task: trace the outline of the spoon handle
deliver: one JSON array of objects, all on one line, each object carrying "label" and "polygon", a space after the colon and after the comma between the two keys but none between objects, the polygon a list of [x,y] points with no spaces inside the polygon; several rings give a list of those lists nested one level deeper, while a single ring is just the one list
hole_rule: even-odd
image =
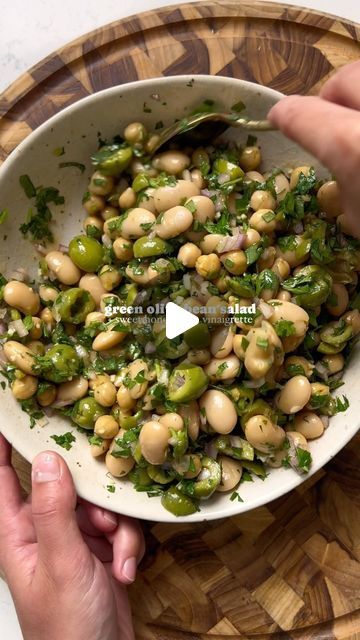
[{"label": "spoon handle", "polygon": [[277,129],[267,120],[258,120],[243,118],[239,118],[231,121],[231,126],[242,128],[247,130],[262,131],[273,131]]}]

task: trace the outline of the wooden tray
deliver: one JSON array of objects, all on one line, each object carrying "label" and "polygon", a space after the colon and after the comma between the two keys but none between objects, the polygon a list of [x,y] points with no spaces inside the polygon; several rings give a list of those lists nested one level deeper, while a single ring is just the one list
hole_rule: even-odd
[{"label": "wooden tray", "polygon": [[[299,639],[303,640],[360,639],[360,437],[356,437],[326,468],[295,491],[268,505],[246,514],[226,520],[196,525],[147,524],[147,555],[135,585],[130,589],[138,640],[185,640],[234,637],[244,639]],[[287,93],[314,93],[337,67],[359,58],[360,29],[357,25],[316,12],[265,2],[203,2],[153,11],[111,24],[86,35],[50,56],[25,74],[0,96],[0,160],[5,158],[27,134],[60,109],[93,92],[124,82],[163,75],[206,73],[238,77],[264,84]],[[15,454],[16,464],[25,489],[29,489],[29,465]]]}]

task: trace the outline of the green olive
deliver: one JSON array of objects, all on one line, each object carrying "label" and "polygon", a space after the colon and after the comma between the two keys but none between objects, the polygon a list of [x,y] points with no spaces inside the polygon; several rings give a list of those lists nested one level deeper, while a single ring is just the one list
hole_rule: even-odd
[{"label": "green olive", "polygon": [[51,347],[41,359],[41,365],[42,369],[39,375],[52,382],[59,383],[68,381],[77,376],[79,372],[81,362],[75,350],[72,346],[65,344],[56,344]]},{"label": "green olive", "polygon": [[218,158],[213,164],[213,169],[214,173],[221,174],[225,174],[229,176],[229,181],[232,181],[244,177],[244,171],[237,165],[229,161],[224,158]]},{"label": "green olive", "polygon": [[220,453],[228,456],[238,460],[254,460],[254,449],[252,445],[246,440],[238,436],[221,435],[217,437],[214,441],[214,445]]},{"label": "green olive", "polygon": [[106,413],[106,409],[96,402],[93,396],[88,396],[83,398],[76,403],[72,417],[72,420],[79,426],[85,429],[93,429],[95,423],[98,418]]},{"label": "green olive", "polygon": [[161,467],[161,465],[153,465],[149,464],[147,467],[147,473],[151,480],[157,483],[162,484],[167,484],[171,482],[175,477],[175,473],[171,469],[167,470]]},{"label": "green olive", "polygon": [[134,243],[133,247],[134,257],[137,258],[143,258],[163,255],[171,251],[171,246],[165,241],[158,237],[150,238],[145,236],[137,239]]},{"label": "green olive", "polygon": [[189,348],[187,344],[183,340],[178,343],[177,339],[173,340],[166,338],[165,328],[157,335],[155,340],[155,344],[157,348],[157,353],[162,357],[169,359],[177,359],[185,355]]},{"label": "green olive", "polygon": [[164,493],[161,499],[161,503],[163,507],[171,513],[176,516],[185,516],[190,515],[199,510],[195,502],[189,497],[180,492],[175,486],[170,486]]},{"label": "green olive", "polygon": [[80,288],[71,288],[59,294],[54,303],[54,311],[60,316],[61,320],[73,324],[80,324],[84,322],[88,314],[95,310],[96,304],[89,292]]},{"label": "green olive", "polygon": [[134,179],[131,185],[133,190],[137,193],[145,189],[149,186],[149,180],[147,175],[142,173],[139,173]]},{"label": "green olive", "polygon": [[190,348],[202,349],[208,347],[210,344],[211,338],[209,329],[207,324],[203,323],[200,323],[188,330],[184,334],[184,340]]},{"label": "green olive", "polygon": [[240,415],[247,410],[254,400],[255,394],[254,390],[240,385],[234,385],[228,388],[228,393],[236,405],[237,411]]},{"label": "green olive", "polygon": [[91,156],[92,164],[105,175],[112,176],[119,176],[129,164],[132,158],[133,154],[131,147],[127,147],[119,144],[104,145],[100,150]]},{"label": "green olive", "polygon": [[102,266],[104,254],[104,248],[95,238],[79,235],[81,236],[75,236],[71,241],[69,245],[69,255],[72,261],[83,271],[92,273],[97,271]]},{"label": "green olive", "polygon": [[188,447],[188,435],[186,429],[181,429],[177,431],[170,429],[170,436],[169,443],[172,447],[173,457],[178,460],[182,458],[186,452]]},{"label": "green olive", "polygon": [[170,377],[168,389],[169,397],[169,401],[177,403],[187,403],[200,397],[207,387],[208,381],[208,377],[200,366],[188,363],[182,363],[174,368]]},{"label": "green olive", "polygon": [[256,399],[252,404],[247,407],[240,417],[241,423],[242,428],[244,428],[247,421],[252,417],[256,415],[264,415],[275,422],[276,414],[272,407],[265,401],[261,399]]},{"label": "green olive", "polygon": [[137,427],[142,416],[143,415],[141,410],[137,411],[133,416],[123,415],[120,411],[119,420],[119,424],[122,429],[128,430]]},{"label": "green olive", "polygon": [[136,485],[143,486],[150,486],[153,482],[148,473],[146,468],[136,466],[128,473],[128,479]]},{"label": "green olive", "polygon": [[201,459],[202,470],[196,480],[181,480],[176,487],[184,494],[197,499],[210,497],[214,492],[221,481],[221,467],[215,459],[206,456]]},{"label": "green olive", "polygon": [[353,336],[353,330],[351,325],[347,324],[342,320],[341,320],[330,323],[320,331],[319,335],[321,342],[317,348],[320,353],[331,354],[338,353],[343,350],[347,343]]},{"label": "green olive", "polygon": [[324,303],[330,295],[332,286],[332,277],[324,269],[317,265],[307,265],[298,271],[296,275],[289,278],[282,283],[282,287],[291,293],[295,298],[296,303],[300,306],[310,308],[314,308]]}]

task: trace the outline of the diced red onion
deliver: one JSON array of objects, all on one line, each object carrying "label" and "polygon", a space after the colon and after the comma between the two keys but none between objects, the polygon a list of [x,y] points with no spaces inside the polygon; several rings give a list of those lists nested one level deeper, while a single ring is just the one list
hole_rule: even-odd
[{"label": "diced red onion", "polygon": [[150,231],[147,237],[150,239],[154,239],[156,236],[156,232],[157,231],[154,230]]},{"label": "diced red onion", "polygon": [[220,185],[225,184],[225,183],[230,181],[230,177],[229,174],[225,173],[220,173],[218,176],[218,182]]},{"label": "diced red onion", "polygon": [[104,234],[103,234],[101,239],[103,244],[106,248],[111,248],[112,246],[112,241],[110,237],[108,235]]},{"label": "diced red onion", "polygon": [[266,319],[270,318],[273,314],[274,311],[273,308],[264,301],[263,300],[259,300],[258,307],[265,319]]},{"label": "diced red onion", "polygon": [[12,334],[17,333],[20,338],[22,338],[28,335],[29,333],[21,319],[19,319],[9,323],[8,327],[8,331]]},{"label": "diced red onion", "polygon": [[183,284],[185,288],[189,291],[191,290],[191,278],[189,273],[185,273],[183,277]]},{"label": "diced red onion", "polygon": [[94,362],[96,359],[98,355],[97,352],[92,350],[91,352],[90,350],[90,354],[89,356],[90,362]]},{"label": "diced red onion", "polygon": [[240,448],[242,447],[241,438],[238,436],[231,436],[231,434],[229,438],[231,446],[235,448]]},{"label": "diced red onion", "polygon": [[323,415],[319,417],[323,423],[324,429],[327,429],[330,421],[329,416]]},{"label": "diced red onion", "polygon": [[164,370],[163,368],[159,374],[158,373],[157,379],[160,384],[167,384],[169,381],[169,374],[168,370],[164,368]]},{"label": "diced red onion", "polygon": [[216,459],[218,455],[218,450],[215,446],[213,441],[207,442],[204,448],[206,455],[214,459]]},{"label": "diced red onion", "polygon": [[215,210],[218,214],[224,208],[225,204],[223,196],[219,195],[221,196],[218,196],[214,204],[215,204]]},{"label": "diced red onion", "polygon": [[47,255],[48,251],[43,245],[39,244],[35,244],[34,247],[37,252],[44,256]]},{"label": "diced red onion", "polygon": [[67,245],[60,243],[58,247],[58,251],[62,252],[63,253],[67,253],[69,248],[68,245]]},{"label": "diced red onion", "polygon": [[151,354],[156,352],[156,347],[154,343],[149,341],[149,342],[146,343],[145,348],[145,353],[147,354]]},{"label": "diced red onion", "polygon": [[315,365],[315,369],[321,378],[327,381],[329,376],[328,373],[329,375],[328,369],[325,364],[320,361],[318,361]]},{"label": "diced red onion", "polygon": [[209,189],[202,189],[200,192],[200,194],[206,197],[211,197],[211,193]]},{"label": "diced red onion", "polygon": [[151,416],[151,420],[155,421],[159,421],[161,416],[157,414],[152,414]]},{"label": "diced red onion", "polygon": [[36,421],[37,426],[41,427],[41,428],[46,426],[49,422],[48,418],[45,416],[43,416],[43,417]]},{"label": "diced red onion", "polygon": [[199,414],[200,420],[201,425],[205,426],[207,422],[207,418],[205,413],[205,416],[201,410],[200,412],[200,416]]},{"label": "diced red onion", "polygon": [[211,473],[209,469],[205,468],[204,467],[198,476],[198,480],[200,481],[207,480],[211,477]]},{"label": "diced red onion", "polygon": [[53,406],[48,406],[43,408],[43,411],[47,417],[52,417],[54,414]]},{"label": "diced red onion", "polygon": [[134,306],[139,305],[140,305],[144,302],[145,302],[149,295],[149,291],[148,291],[144,289],[137,293],[134,303]]},{"label": "diced red onion", "polygon": [[69,399],[67,399],[62,400],[58,400],[52,403],[52,408],[54,409],[58,409],[71,405],[73,402],[73,400]]},{"label": "diced red onion", "polygon": [[242,248],[245,241],[246,237],[245,235],[240,233],[236,233],[236,235],[230,236],[225,236],[221,238],[216,247],[216,252],[221,254],[227,252],[237,250]]},{"label": "diced red onion", "polygon": [[7,329],[8,328],[6,323],[0,320],[0,334],[2,334],[6,333]]},{"label": "diced red onion", "polygon": [[266,381],[264,377],[263,377],[256,380],[245,380],[243,381],[243,385],[248,388],[252,388],[255,389],[261,387]]},{"label": "diced red onion", "polygon": [[302,234],[304,230],[303,223],[300,221],[298,221],[294,226],[294,232],[297,234]]},{"label": "diced red onion", "polygon": [[88,356],[88,352],[82,345],[78,344],[76,344],[75,349],[78,356],[83,359],[87,357]]},{"label": "diced red onion", "polygon": [[168,440],[168,444],[172,446],[175,446],[177,442],[177,438],[175,437],[170,437]]},{"label": "diced red onion", "polygon": [[8,309],[5,307],[1,308],[0,309],[0,319],[4,319],[7,315],[8,313]]}]

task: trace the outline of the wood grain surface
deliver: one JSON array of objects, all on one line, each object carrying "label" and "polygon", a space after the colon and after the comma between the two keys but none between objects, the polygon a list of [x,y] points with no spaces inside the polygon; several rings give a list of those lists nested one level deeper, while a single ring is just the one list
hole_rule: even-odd
[{"label": "wood grain surface", "polygon": [[[147,553],[136,581],[130,591],[138,640],[193,640],[235,638],[243,640],[360,640],[360,436],[357,436],[327,467],[296,490],[265,507],[222,521],[197,524],[146,524]],[[141,14],[96,30],[53,54],[25,74],[0,96],[0,162],[34,129],[64,107],[98,90],[134,80],[166,75],[205,73],[237,77],[263,84],[286,93],[315,93],[335,69],[360,57],[360,26],[312,11],[270,3],[231,1],[204,1]],[[29,465],[14,452],[14,459],[25,491],[29,491]]]}]

